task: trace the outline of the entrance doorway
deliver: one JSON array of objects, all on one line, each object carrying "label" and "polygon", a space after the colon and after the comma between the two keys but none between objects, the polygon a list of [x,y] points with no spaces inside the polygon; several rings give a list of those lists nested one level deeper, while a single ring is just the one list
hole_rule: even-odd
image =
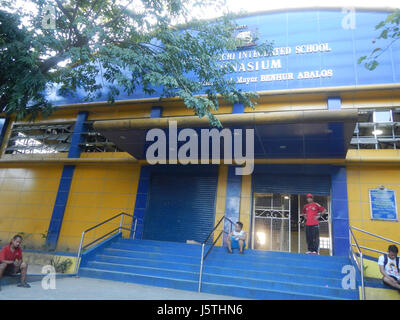
[{"label": "entrance doorway", "polygon": [[[305,232],[305,221],[301,215],[302,209],[306,203],[306,196],[297,194],[258,193],[255,193],[253,200],[252,228],[251,247],[254,249],[303,253],[307,252],[307,246]],[[331,231],[330,214],[327,214],[320,219],[320,255],[332,255]],[[325,208],[330,213],[330,201],[329,196],[314,196],[314,200]]]}]

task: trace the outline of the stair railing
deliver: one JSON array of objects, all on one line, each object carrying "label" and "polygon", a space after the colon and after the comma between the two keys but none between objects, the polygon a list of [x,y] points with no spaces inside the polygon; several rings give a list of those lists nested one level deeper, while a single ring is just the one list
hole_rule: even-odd
[{"label": "stair railing", "polygon": [[215,245],[222,235],[224,233],[229,233],[225,231],[225,230],[224,226],[206,253],[205,252],[205,246],[220,224],[225,220],[229,222],[230,224],[230,229],[229,234],[233,229],[233,225],[234,227],[235,223],[227,217],[223,216],[218,222],[213,229],[209,234],[205,240],[201,245],[201,252],[200,269],[198,287],[198,292],[201,292],[201,288],[203,271],[203,266],[206,259]]},{"label": "stair railing", "polygon": [[[132,229],[130,228],[123,227],[123,221],[125,216],[132,218],[132,223],[134,220],[134,226],[133,230],[132,239],[134,239],[136,234],[137,224],[137,218],[132,215],[122,212],[110,218],[99,223],[94,226],[87,229],[82,232],[80,243],[78,250],[74,273],[77,274],[79,270],[80,262],[82,251],[86,249],[101,240],[112,234],[117,231],[120,233],[124,230],[132,232]],[[85,235],[89,232],[109,222],[118,218],[120,216],[120,222],[119,226],[99,237],[87,244],[83,246]]]},{"label": "stair railing", "polygon": [[[395,244],[400,245],[400,242],[395,241],[378,235],[364,230],[362,229],[350,226],[349,228],[350,238],[349,236],[350,242],[350,253],[351,257],[356,264],[361,274],[362,297],[363,301],[365,298],[364,274],[364,270],[363,255],[362,250],[366,250],[383,254],[387,253],[376,249],[359,245],[355,236],[354,237],[353,229],[360,232],[371,236],[385,241],[391,243]],[[360,263],[357,259],[353,250],[354,246],[357,250],[360,258]],[[354,239],[354,244],[353,242]]]},{"label": "stair railing", "polygon": [[[350,250],[350,257],[354,262],[357,266],[358,269],[360,273],[361,281],[361,300],[365,300],[365,296],[364,275],[364,271],[363,254],[357,241],[352,230],[352,226],[349,229]],[[357,249],[360,258],[359,262],[353,250],[353,246],[355,246]],[[354,244],[353,243],[354,240]]]}]

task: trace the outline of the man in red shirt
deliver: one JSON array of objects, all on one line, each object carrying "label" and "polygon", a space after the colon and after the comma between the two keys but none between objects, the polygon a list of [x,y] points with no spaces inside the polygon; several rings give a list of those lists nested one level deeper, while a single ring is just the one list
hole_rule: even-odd
[{"label": "man in red shirt", "polygon": [[326,213],[326,209],[319,204],[314,202],[313,195],[309,193],[306,195],[307,199],[307,204],[303,207],[302,213],[306,219],[306,237],[308,248],[307,254],[318,254],[319,250],[319,219],[322,214]]},{"label": "man in red shirt", "polygon": [[28,267],[27,263],[23,262],[22,257],[22,251],[20,246],[22,239],[21,235],[15,235],[12,239],[10,243],[2,248],[0,252],[0,280],[3,275],[14,275],[18,273],[22,274],[21,275],[20,280],[19,287],[29,288],[30,286],[26,281],[26,276]]}]

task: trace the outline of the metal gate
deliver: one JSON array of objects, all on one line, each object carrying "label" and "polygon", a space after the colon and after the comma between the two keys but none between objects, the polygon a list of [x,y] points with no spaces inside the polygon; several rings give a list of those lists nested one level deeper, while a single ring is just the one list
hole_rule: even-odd
[{"label": "metal gate", "polygon": [[276,251],[291,251],[291,225],[290,202],[290,196],[282,194],[274,194],[270,193],[260,194],[255,193],[253,201],[253,225],[252,248],[257,249]]},{"label": "metal gate", "polygon": [[[299,194],[256,193],[254,193],[253,203],[251,248],[256,249],[278,251],[285,251],[303,253],[307,252],[307,246],[305,232],[305,221],[301,215],[302,209],[306,203],[306,196]],[[332,249],[330,196],[314,196],[316,202],[320,204],[327,209],[328,214],[322,217],[320,221],[320,254],[327,255],[332,255]]]}]

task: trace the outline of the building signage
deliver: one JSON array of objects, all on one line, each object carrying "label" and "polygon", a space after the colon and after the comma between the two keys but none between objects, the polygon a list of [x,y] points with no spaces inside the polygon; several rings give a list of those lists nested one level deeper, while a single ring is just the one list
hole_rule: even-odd
[{"label": "building signage", "polygon": [[[400,75],[400,42],[392,43],[390,49],[385,51],[380,55],[378,69],[371,71],[356,62],[361,56],[368,55],[377,47],[386,48],[390,43],[390,39],[380,39],[375,45],[372,40],[380,35],[375,26],[387,18],[388,12],[357,11],[354,18],[357,22],[354,26],[345,23],[349,13],[344,13],[340,10],[311,10],[307,10],[270,13],[264,13],[260,15],[237,17],[238,26],[233,32],[237,45],[237,50],[226,52],[219,56],[219,62],[222,66],[228,64],[232,67],[226,77],[236,83],[237,89],[247,92],[259,92],[334,87],[372,85],[382,84],[399,83]],[[74,96],[61,96],[58,92],[58,86],[49,88],[48,95],[49,100],[56,105],[81,103],[86,95],[81,87]],[[154,87],[155,92],[150,95],[139,86],[131,93],[121,89],[117,100],[159,97],[163,92],[162,88]],[[268,53],[257,52],[255,45],[267,42],[273,43],[273,51]],[[103,87],[102,96],[96,97],[94,101],[107,101],[108,89]],[[204,82],[204,89],[199,93],[205,93],[211,83]]]},{"label": "building signage", "polygon": [[383,187],[378,188],[369,190],[369,194],[371,215],[371,219],[378,220],[387,220],[396,221],[398,220],[397,213],[396,198],[395,191],[387,189]]},{"label": "building signage", "polygon": [[[293,47],[288,46],[284,47],[276,47],[271,52],[263,54],[254,49],[243,50],[234,52],[228,52],[221,55],[220,60],[222,65],[230,63],[232,67],[231,80],[236,81],[237,84],[247,84],[261,82],[274,82],[296,80],[316,79],[323,78],[332,78],[334,70],[331,68],[307,69],[296,72],[283,72],[288,70],[284,63],[288,61],[287,57],[294,55],[310,55],[309,59],[315,59],[315,54],[323,54],[333,51],[328,43],[313,43],[309,44],[300,44]],[[205,83],[205,85],[210,85],[210,83]]]}]

